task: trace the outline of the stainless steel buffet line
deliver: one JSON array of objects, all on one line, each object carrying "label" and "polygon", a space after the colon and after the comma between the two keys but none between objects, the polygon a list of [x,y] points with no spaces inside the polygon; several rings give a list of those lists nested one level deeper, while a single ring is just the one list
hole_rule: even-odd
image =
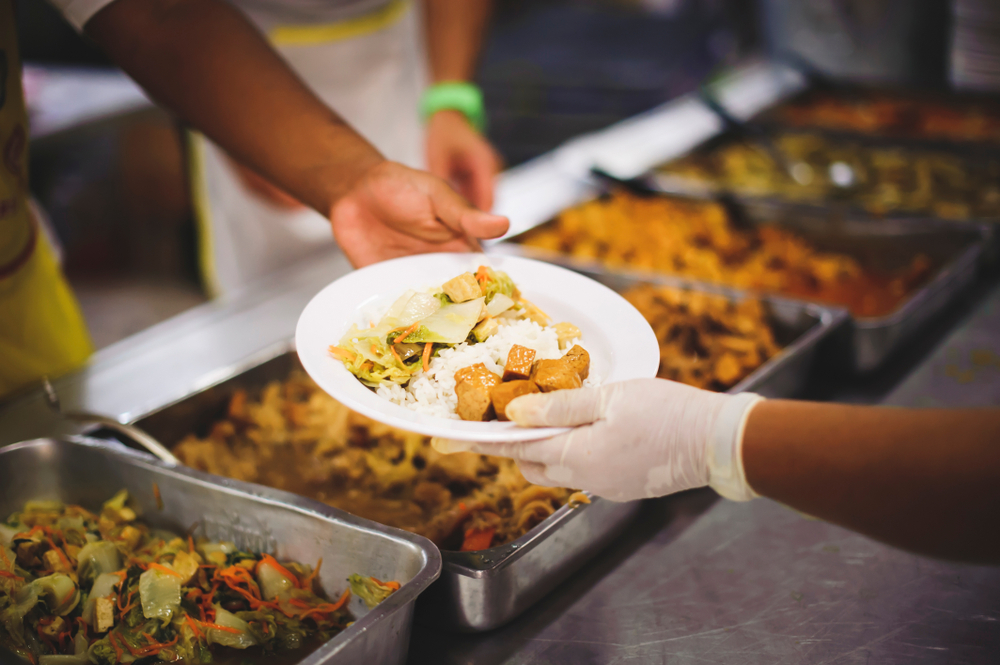
[{"label": "stainless steel buffet line", "polygon": [[[500,629],[477,635],[457,634],[415,625],[410,656],[411,663],[695,663],[990,662],[1000,650],[1000,570],[944,563],[910,555],[761,499],[744,505],[721,501],[707,489],[642,504],[640,516],[623,536],[525,614]],[[65,409],[104,413],[128,423],[212,384],[254,359],[270,357],[292,337],[299,313],[316,291],[351,268],[342,256],[333,256],[302,264],[232,299],[206,304],[101,351],[85,370],[55,382]],[[593,162],[625,178],[681,150],[684,142],[666,130],[679,124],[711,134],[718,129],[692,98],[682,98],[644,116],[581,140],[506,173],[498,188],[498,211],[512,217],[512,234],[528,228],[595,191],[581,166]],[[917,342],[877,375],[815,394],[859,402],[887,401],[899,405],[1000,405],[1000,291],[999,287],[982,298],[977,310],[928,356],[931,342]],[[57,422],[38,391],[0,408],[0,445],[73,431],[72,426]],[[735,79],[727,104],[745,114],[802,86],[789,72],[754,64]],[[655,150],[634,138],[654,134]],[[889,394],[905,373],[911,376]]]}]

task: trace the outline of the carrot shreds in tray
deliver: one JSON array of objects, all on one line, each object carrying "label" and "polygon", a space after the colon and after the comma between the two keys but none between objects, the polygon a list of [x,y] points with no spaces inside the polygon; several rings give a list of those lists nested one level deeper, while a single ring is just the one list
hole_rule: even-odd
[{"label": "carrot shreds in tray", "polygon": [[197,639],[203,639],[204,635],[198,627],[195,621],[189,616],[185,614],[185,621],[192,631],[192,632]]},{"label": "carrot shreds in tray", "polygon": [[148,564],[149,568],[156,570],[160,572],[174,576],[180,578],[184,577],[180,573],[162,564],[154,562]]},{"label": "carrot shreds in tray", "polygon": [[314,580],[317,579],[319,573],[322,566],[323,560],[322,558],[319,558],[316,566],[303,581],[302,588],[307,589],[312,589]]},{"label": "carrot shreds in tray", "polygon": [[201,622],[203,626],[212,629],[230,633],[234,634],[238,634],[241,632],[237,629],[223,626],[217,624],[206,622]]},{"label": "carrot shreds in tray", "polygon": [[285,568],[279,563],[270,554],[262,554],[262,559],[257,565],[258,571],[261,565],[269,565],[273,567],[281,574],[290,580],[296,588],[300,588],[300,583],[296,575]]}]

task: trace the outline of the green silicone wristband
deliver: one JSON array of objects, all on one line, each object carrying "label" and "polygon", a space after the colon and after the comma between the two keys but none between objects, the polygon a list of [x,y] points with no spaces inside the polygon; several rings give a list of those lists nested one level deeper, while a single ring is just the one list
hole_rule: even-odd
[{"label": "green silicone wristband", "polygon": [[420,105],[421,117],[426,121],[435,113],[442,110],[454,110],[462,113],[477,130],[481,132],[485,129],[485,113],[482,93],[477,85],[466,82],[442,82],[429,87],[423,94]]}]

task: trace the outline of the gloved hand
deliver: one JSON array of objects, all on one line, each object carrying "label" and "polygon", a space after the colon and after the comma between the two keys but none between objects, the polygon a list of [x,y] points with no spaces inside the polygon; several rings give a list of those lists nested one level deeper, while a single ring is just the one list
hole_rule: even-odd
[{"label": "gloved hand", "polygon": [[716,393],[665,380],[643,379],[590,388],[527,395],[517,398],[506,407],[508,418],[522,426],[575,426],[575,430],[543,441],[490,444],[435,440],[434,445],[442,452],[472,451],[515,459],[527,481],[540,485],[570,487],[590,491],[599,496],[616,501],[651,498],[709,484],[727,499],[748,500],[757,496],[746,482],[741,455],[743,432],[750,409],[763,398],[750,393],[731,395]]}]

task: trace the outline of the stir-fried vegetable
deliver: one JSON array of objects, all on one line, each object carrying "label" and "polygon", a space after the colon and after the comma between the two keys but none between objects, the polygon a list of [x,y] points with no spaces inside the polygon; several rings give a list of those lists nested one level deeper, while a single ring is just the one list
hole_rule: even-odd
[{"label": "stir-fried vegetable", "polygon": [[[309,640],[318,643],[336,635],[354,620],[347,608],[348,589],[333,603],[316,592],[319,568],[292,562],[280,562],[270,555],[241,551],[234,543],[196,541],[167,532],[151,530],[137,520],[137,514],[124,490],[103,505],[100,514],[55,502],[31,502],[5,522],[0,554],[0,645],[38,665],[104,665],[166,661],[209,663],[229,649],[241,649],[265,662],[277,651],[302,648]],[[382,600],[400,585],[392,581],[365,590],[364,601]]]},{"label": "stir-fried vegetable", "polygon": [[533,306],[523,300],[513,281],[506,273],[481,265],[475,274],[466,273],[451,280],[439,289],[423,292],[409,290],[396,300],[377,323],[373,322],[367,327],[354,324],[337,345],[330,347],[330,353],[365,384],[374,388],[384,382],[404,385],[419,371],[428,371],[430,359],[443,349],[465,342],[483,342],[500,328],[496,318],[502,316],[527,317]]},{"label": "stir-fried vegetable", "polygon": [[350,588],[352,592],[363,600],[369,609],[373,608],[401,587],[398,582],[383,582],[373,577],[356,574],[352,574],[349,578]]}]

